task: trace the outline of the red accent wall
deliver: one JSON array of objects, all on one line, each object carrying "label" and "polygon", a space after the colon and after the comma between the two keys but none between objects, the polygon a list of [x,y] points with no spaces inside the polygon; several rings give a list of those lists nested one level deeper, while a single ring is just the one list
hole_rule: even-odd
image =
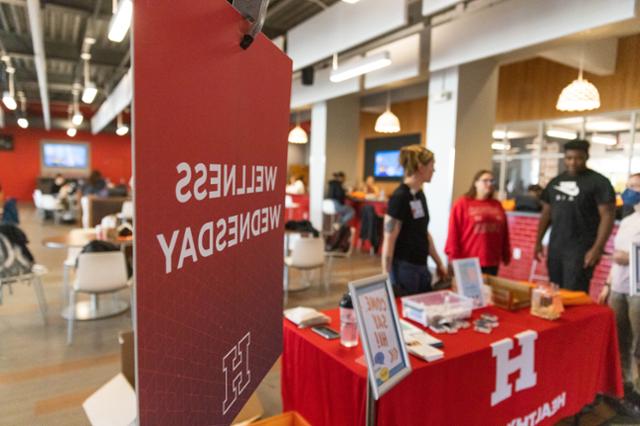
[{"label": "red accent wall", "polygon": [[15,127],[10,127],[2,130],[3,134],[14,135],[14,151],[0,151],[0,183],[6,197],[14,197],[21,201],[28,201],[32,199],[32,194],[36,184],[36,178],[40,176],[40,141],[44,139],[60,141],[89,142],[91,154],[91,168],[98,170],[113,183],[128,182],[131,175],[131,142],[129,136],[121,137],[113,134],[103,134],[93,135],[88,132],[79,131],[75,138],[69,138],[63,130],[46,131],[42,129],[22,129]]},{"label": "red accent wall", "polygon": [[[508,219],[510,235],[510,239],[512,250],[517,249],[521,249],[521,255],[520,259],[512,259],[509,266],[501,266],[499,275],[506,278],[518,280],[528,280],[530,274],[533,258],[533,253],[536,239],[539,216],[534,214],[508,213]],[[594,272],[590,287],[590,294],[595,300],[608,276],[611,265],[611,258],[605,255]],[[616,224],[605,248],[605,252],[609,253],[613,253],[613,240],[618,229],[618,225]],[[535,273],[538,275],[548,276],[548,274],[545,261],[539,263]]]}]

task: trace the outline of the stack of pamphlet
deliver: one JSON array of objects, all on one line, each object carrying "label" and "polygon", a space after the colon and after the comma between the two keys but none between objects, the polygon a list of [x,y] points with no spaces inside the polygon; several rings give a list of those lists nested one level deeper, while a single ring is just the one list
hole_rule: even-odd
[{"label": "stack of pamphlet", "polygon": [[295,324],[300,328],[304,328],[319,325],[327,324],[330,322],[330,318],[326,315],[312,308],[304,307],[296,307],[284,311],[284,317]]},{"label": "stack of pamphlet", "polygon": [[444,357],[444,352],[437,348],[443,346],[442,341],[434,337],[417,327],[404,320],[400,319],[400,321],[406,346],[409,353],[428,362],[434,361]]}]

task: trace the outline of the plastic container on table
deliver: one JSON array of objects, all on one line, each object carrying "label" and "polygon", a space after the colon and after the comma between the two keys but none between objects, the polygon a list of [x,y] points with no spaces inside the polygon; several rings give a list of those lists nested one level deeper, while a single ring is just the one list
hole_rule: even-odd
[{"label": "plastic container on table", "polygon": [[446,290],[426,293],[403,297],[401,300],[402,304],[402,316],[419,323],[426,327],[432,325],[436,325],[443,320],[448,321],[465,319],[470,317],[473,309],[473,299]]},{"label": "plastic container on table", "polygon": [[305,419],[298,413],[294,411],[289,411],[282,414],[262,420],[257,422],[251,423],[251,426],[311,426],[309,422]]}]

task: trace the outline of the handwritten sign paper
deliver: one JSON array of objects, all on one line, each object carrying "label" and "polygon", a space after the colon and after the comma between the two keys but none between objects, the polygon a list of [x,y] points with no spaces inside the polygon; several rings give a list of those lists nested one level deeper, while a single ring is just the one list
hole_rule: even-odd
[{"label": "handwritten sign paper", "polygon": [[482,307],[486,306],[482,290],[483,281],[481,268],[478,258],[467,258],[452,261],[456,281],[458,294],[471,298],[474,302],[474,308]]},{"label": "handwritten sign paper", "polygon": [[359,331],[361,338],[373,391],[376,400],[399,382],[412,371],[404,342],[392,290],[385,274],[348,283],[357,318]]}]

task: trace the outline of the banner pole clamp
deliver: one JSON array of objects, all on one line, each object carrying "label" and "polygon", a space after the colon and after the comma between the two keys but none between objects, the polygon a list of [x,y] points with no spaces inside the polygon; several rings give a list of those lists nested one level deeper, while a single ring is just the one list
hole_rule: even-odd
[{"label": "banner pole clamp", "polygon": [[242,38],[240,42],[240,47],[246,50],[253,42],[258,33],[262,30],[267,14],[269,0],[233,0],[232,3],[233,7],[237,10],[248,20],[252,23],[249,30]]}]

